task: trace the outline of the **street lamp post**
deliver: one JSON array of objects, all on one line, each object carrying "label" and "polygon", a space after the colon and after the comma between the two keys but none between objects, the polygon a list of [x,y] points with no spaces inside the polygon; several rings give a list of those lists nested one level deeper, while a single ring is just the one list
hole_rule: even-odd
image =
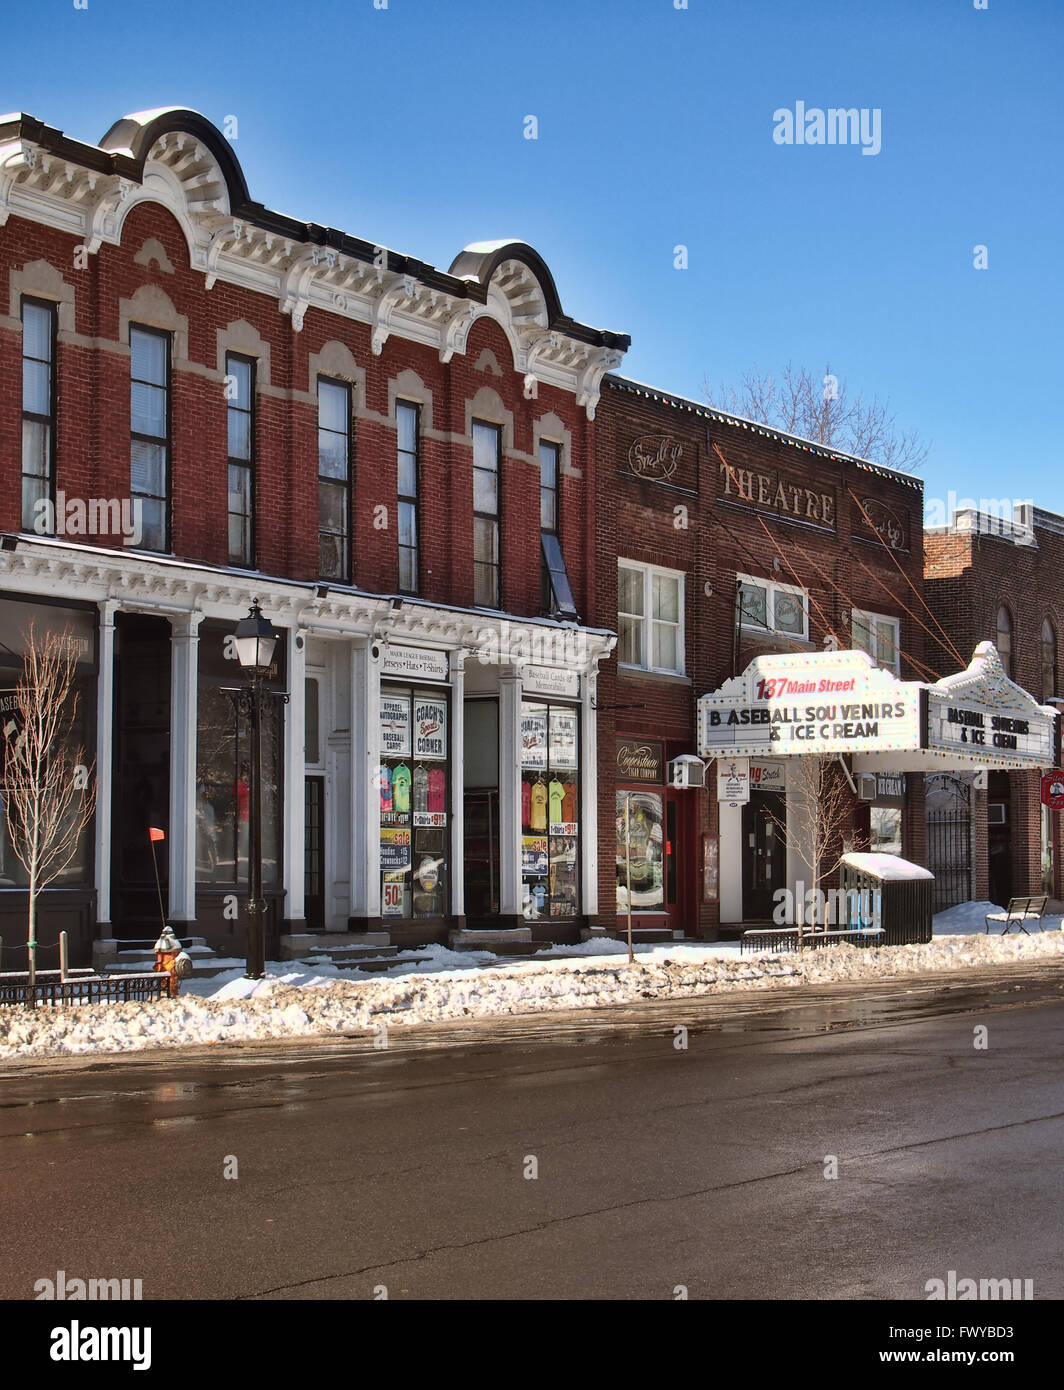
[{"label": "street lamp post", "polygon": [[275,646],[280,635],[262,612],[256,598],[248,616],[237,624],[235,635],[238,659],[249,681],[240,703],[249,720],[250,743],[249,832],[246,979],[262,979],[265,973],[264,901],[262,883],[262,794],[261,731],[265,681],[271,668]]}]

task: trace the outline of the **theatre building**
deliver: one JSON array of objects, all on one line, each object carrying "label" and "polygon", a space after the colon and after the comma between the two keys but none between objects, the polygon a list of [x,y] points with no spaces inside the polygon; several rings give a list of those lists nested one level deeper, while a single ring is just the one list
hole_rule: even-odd
[{"label": "theatre building", "polygon": [[[941,625],[932,649],[936,663],[945,664],[955,649],[965,652],[984,640],[995,644],[1004,675],[1033,695],[1040,705],[1058,709],[1061,692],[1058,643],[1064,617],[1060,578],[1064,570],[1064,517],[1027,504],[1015,509],[1010,518],[961,508],[947,525],[925,531],[925,594]],[[982,787],[973,795],[967,781],[943,775],[938,794],[944,868],[947,845],[953,845],[951,867],[956,893],[1005,905],[1010,896],[1044,892],[1056,897],[1064,896],[1061,814],[1041,805],[1038,770],[990,769]],[[1059,745],[1049,756],[1049,766],[1060,766]]]},{"label": "theatre building", "polygon": [[[630,902],[635,926],[645,932],[708,937],[772,917],[776,892],[811,876],[797,853],[799,794],[796,753],[842,757],[852,788],[845,834],[854,844],[924,862],[926,851],[923,761],[904,756],[922,741],[921,697],[914,683],[934,674],[925,664],[923,625],[929,620],[916,595],[922,578],[922,481],[611,373],[605,379],[597,420],[599,521],[598,624],[617,629],[618,648],[599,681],[600,853],[601,926],[624,929]],[[706,715],[700,737],[699,701]]]},{"label": "theatre building", "polygon": [[[202,116],[174,108],[123,118],[96,145],[80,143],[26,115],[0,121],[0,663],[13,687],[30,627],[66,631],[78,646],[80,740],[95,763],[95,819],[79,855],[43,898],[42,951],[67,927],[81,963],[97,939],[154,937],[159,922],[150,828],[164,831],[158,863],[165,908],[178,936],[197,934],[227,953],[243,954],[248,866],[249,745],[232,691],[243,683],[232,633],[255,599],[280,632],[264,733],[264,847],[269,957],[313,931],[418,944],[482,926],[567,942],[599,915],[597,673],[615,645],[611,624],[596,624],[594,420],[604,371],[618,365],[629,340],[569,318],[544,260],[523,242],[468,246],[445,271],[337,230],[270,211],[251,197],[231,144]],[[24,939],[26,880],[6,838],[0,848],[0,932],[7,943]]]}]

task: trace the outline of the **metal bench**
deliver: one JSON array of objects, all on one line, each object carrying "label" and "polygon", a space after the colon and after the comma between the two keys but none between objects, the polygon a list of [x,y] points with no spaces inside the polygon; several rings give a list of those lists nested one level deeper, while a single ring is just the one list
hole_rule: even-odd
[{"label": "metal bench", "polygon": [[[882,928],[863,928],[865,929],[804,930],[802,936],[802,948],[817,948],[844,942],[857,946],[873,946],[882,944],[883,932]],[[798,931],[796,927],[781,927],[773,929],[751,929],[743,932],[740,944],[741,955],[749,945],[751,950],[773,951],[796,950],[798,945]]]},{"label": "metal bench", "polygon": [[1042,920],[1047,907],[1048,895],[1010,897],[1007,910],[986,914],[986,933],[989,933],[991,923],[1003,923],[1001,935],[1007,934],[1015,924],[1024,934],[1030,934],[1024,924],[1028,921],[1036,921],[1042,930]]}]

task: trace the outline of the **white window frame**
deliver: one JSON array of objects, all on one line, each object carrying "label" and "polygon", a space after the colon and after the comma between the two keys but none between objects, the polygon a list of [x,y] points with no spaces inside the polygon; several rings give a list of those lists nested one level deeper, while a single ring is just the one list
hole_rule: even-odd
[{"label": "white window frame", "polygon": [[[737,585],[748,584],[764,589],[767,593],[766,610],[769,615],[768,625],[747,621],[744,616],[740,602],[738,587],[736,593],[736,603],[739,608],[740,626],[747,631],[766,633],[767,632],[799,640],[809,641],[809,598],[808,591],[796,586],[742,573],[736,573]],[[803,616],[803,627],[800,633],[778,628],[775,624],[775,599],[777,591],[796,597],[800,597]]]},{"label": "white window frame", "polygon": [[[637,663],[618,662],[623,669],[638,670],[671,675],[685,676],[685,572],[647,564],[618,557],[618,577],[621,568],[637,571],[643,575],[643,615],[624,615],[639,619],[641,635],[640,646],[641,661]],[[649,665],[651,625],[654,621],[677,627],[677,639],[678,667],[670,668]],[[653,580],[654,576],[678,580],[678,605],[679,621],[675,625],[654,617],[652,612]]]},{"label": "white window frame", "polygon": [[871,633],[875,633],[875,625],[879,623],[890,623],[894,634],[893,642],[894,654],[893,663],[882,660],[878,654],[878,635],[876,639],[877,651],[868,653],[878,665],[900,677],[900,619],[893,616],[854,608],[851,615],[851,642],[854,650],[866,650],[858,647],[854,638],[854,627],[858,619],[862,620]]}]

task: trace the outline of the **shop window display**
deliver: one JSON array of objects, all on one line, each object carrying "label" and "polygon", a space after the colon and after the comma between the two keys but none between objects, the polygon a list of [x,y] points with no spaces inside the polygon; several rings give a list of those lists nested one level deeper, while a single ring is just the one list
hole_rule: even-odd
[{"label": "shop window display", "polygon": [[446,841],[448,830],[448,705],[445,693],[386,687],[382,689],[380,709],[380,762],[378,776],[382,881],[381,908],[384,917],[407,918],[442,917],[447,911]]},{"label": "shop window display", "polygon": [[[622,914],[628,910],[628,877],[630,872],[632,911],[663,911],[665,906],[664,881],[665,847],[663,797],[657,793],[641,791],[617,791],[616,796],[616,819],[617,837],[616,860],[617,886],[617,911]],[[629,826],[626,833],[626,807]]]},{"label": "shop window display", "polygon": [[579,710],[562,705],[525,701],[521,708],[522,912],[527,920],[576,918],[580,909],[579,878]]}]

